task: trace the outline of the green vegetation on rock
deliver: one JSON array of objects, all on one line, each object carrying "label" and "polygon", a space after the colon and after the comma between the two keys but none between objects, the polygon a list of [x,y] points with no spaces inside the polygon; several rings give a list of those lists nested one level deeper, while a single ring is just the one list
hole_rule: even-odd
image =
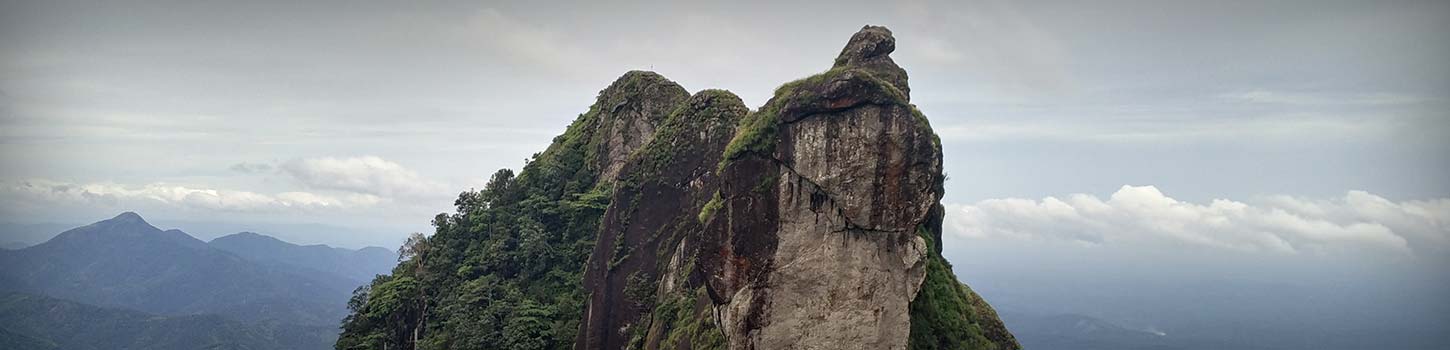
[{"label": "green vegetation on rock", "polygon": [[928,242],[926,261],[927,274],[916,297],[910,304],[911,326],[909,345],[911,350],[975,349],[1001,350],[1016,349],[1015,340],[1001,328],[995,312],[983,300],[955,277],[950,265],[936,250],[937,243],[925,227],[919,227],[917,234]]},{"label": "green vegetation on rock", "polygon": [[[583,348],[618,348],[637,349],[695,344],[687,341],[681,344],[664,342],[707,337],[698,322],[713,323],[713,318],[690,317],[695,323],[685,324],[678,316],[686,312],[694,313],[696,305],[693,290],[704,291],[697,283],[688,281],[694,265],[674,266],[672,262],[693,261],[695,243],[686,243],[687,238],[700,232],[699,213],[709,206],[719,208],[719,198],[714,198],[717,175],[712,172],[725,143],[729,141],[738,123],[749,111],[735,94],[723,90],[704,90],[695,94],[675,110],[656,130],[652,140],[635,152],[621,169],[616,185],[618,195],[608,209],[600,231],[600,240],[614,238],[614,247],[599,245],[584,278],[591,294],[589,314],[610,315],[603,318],[586,318],[586,333],[577,338]],[[608,267],[595,271],[606,258]],[[709,311],[707,300],[698,306]],[[670,279],[669,287],[662,285],[664,279]],[[720,332],[714,331],[716,338],[724,338]],[[677,310],[682,304],[688,310]]]},{"label": "green vegetation on rock", "polygon": [[705,204],[698,215],[698,221],[703,224],[713,217],[717,211],[723,207],[723,200],[720,195],[719,191],[716,191],[710,201]]},{"label": "green vegetation on rock", "polygon": [[699,287],[687,293],[683,292],[668,297],[665,302],[656,307],[650,316],[653,322],[663,325],[663,340],[661,344],[671,347],[682,342],[690,345],[692,349],[724,349],[726,345],[722,332],[716,326],[710,309],[697,310],[696,301],[704,297],[705,291],[704,287]]},{"label": "green vegetation on rock", "polygon": [[[664,169],[674,161],[684,143],[693,142],[698,136],[684,133],[688,129],[703,132],[730,130],[725,124],[734,124],[744,122],[736,116],[748,113],[739,97],[728,90],[716,89],[708,89],[698,92],[666,118],[656,131],[654,136],[656,140],[644,146],[631,157],[640,163],[640,167],[629,173],[621,175],[620,182],[625,185],[633,186],[649,179],[657,178]],[[731,137],[731,133],[725,133],[722,137]]]},{"label": "green vegetation on rock", "polygon": [[[768,156],[775,150],[777,128],[787,112],[796,117],[854,106],[832,106],[833,98],[854,98],[863,103],[909,105],[907,95],[890,83],[877,77],[867,69],[848,67],[836,67],[821,73],[783,84],[775,90],[774,95],[765,105],[742,120],[732,141],[727,145],[718,168],[723,170],[727,164],[747,153],[754,153]],[[853,84],[835,84],[835,82],[848,82]]]}]

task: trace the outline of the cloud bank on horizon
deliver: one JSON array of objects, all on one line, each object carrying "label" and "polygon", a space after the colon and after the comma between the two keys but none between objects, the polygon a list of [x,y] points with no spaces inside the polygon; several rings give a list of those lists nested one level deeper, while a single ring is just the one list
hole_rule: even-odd
[{"label": "cloud bank on horizon", "polygon": [[[426,227],[426,218],[446,208],[454,194],[472,184],[447,184],[425,178],[401,164],[375,156],[297,158],[277,163],[239,163],[228,168],[253,183],[271,184],[280,190],[268,192],[247,189],[248,183],[232,186],[209,184],[205,182],[156,182],[132,184],[105,181],[77,182],[40,178],[0,181],[0,202],[9,218],[22,217],[45,218],[59,208],[84,212],[82,220],[99,219],[119,211],[139,211],[176,219],[209,220],[234,216],[272,221],[320,221],[352,218],[350,226],[371,225],[379,222],[357,222],[365,218],[380,220],[389,227],[404,226],[410,231]],[[393,224],[404,219],[422,223],[410,226]]]},{"label": "cloud bank on horizon", "polygon": [[7,199],[33,203],[42,203],[52,205],[82,205],[111,207],[115,208],[164,206],[196,212],[254,212],[277,213],[289,210],[305,210],[310,211],[372,206],[381,203],[384,198],[373,195],[356,193],[338,196],[296,191],[267,194],[241,190],[192,187],[187,185],[160,183],[133,185],[110,183],[69,183],[43,179],[34,179],[7,184],[0,191]]},{"label": "cloud bank on horizon", "polygon": [[1315,199],[1281,195],[1261,196],[1248,202],[1217,198],[1205,204],[1182,201],[1166,195],[1154,186],[1131,186],[1125,185],[1105,199],[1090,194],[1074,194],[1063,197],[1047,197],[1039,200],[1016,198],[989,199],[970,204],[947,204],[946,232],[968,239],[1046,240],[1075,242],[1087,245],[1103,245],[1218,248],[1247,252],[1325,254],[1349,253],[1444,254],[1450,247],[1450,198],[1394,201],[1363,191],[1350,191],[1337,198]]}]

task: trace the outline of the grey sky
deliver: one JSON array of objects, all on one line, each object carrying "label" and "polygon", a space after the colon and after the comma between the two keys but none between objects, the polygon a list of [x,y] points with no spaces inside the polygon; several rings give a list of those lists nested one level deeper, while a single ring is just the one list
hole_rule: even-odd
[{"label": "grey sky", "polygon": [[[1168,198],[1206,207],[1215,199],[1229,199],[1271,212],[1276,206],[1261,198],[1293,197],[1305,202],[1344,203],[1348,191],[1362,191],[1394,204],[1430,202],[1431,215],[1393,235],[1444,243],[1446,209],[1434,206],[1450,195],[1450,56],[1450,3],[1442,1],[1104,2],[1087,7],[1076,1],[880,1],[837,4],[710,2],[671,4],[492,2],[252,2],[3,1],[0,18],[0,222],[89,222],[132,209],[159,220],[201,220],[366,227],[379,233],[334,245],[387,244],[407,230],[425,230],[432,214],[449,209],[454,195],[502,167],[517,168],[590,105],[596,92],[628,69],[649,69],[678,81],[688,89],[726,88],[758,107],[778,84],[826,69],[842,44],[863,23],[888,25],[899,39],[895,59],[910,72],[914,99],[945,140],[949,201],[960,208],[983,208],[995,198],[1041,199],[1082,193],[1107,199],[1125,185],[1152,186]],[[1348,229],[1358,223],[1389,225],[1367,214],[1363,222],[1340,222],[1300,212],[1298,218]],[[1001,237],[1000,228],[980,223],[962,237]],[[1273,237],[1324,243],[1286,231]]]}]

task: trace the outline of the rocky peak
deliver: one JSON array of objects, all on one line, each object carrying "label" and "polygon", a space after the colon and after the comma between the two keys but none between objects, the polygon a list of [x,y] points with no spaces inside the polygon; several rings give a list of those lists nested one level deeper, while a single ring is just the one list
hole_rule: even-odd
[{"label": "rocky peak", "polygon": [[119,236],[140,237],[162,232],[163,231],[151,225],[136,213],[127,211],[120,214],[110,219],[99,221],[86,226],[66,231],[57,236],[57,238],[73,235],[96,235],[102,233],[109,235]]},{"label": "rocky peak", "polygon": [[120,214],[107,221],[121,223],[123,222],[128,223],[147,223],[138,213],[128,211]]},{"label": "rocky peak", "polygon": [[880,78],[889,82],[903,93],[909,95],[910,90],[907,84],[907,75],[905,70],[896,65],[889,55],[896,49],[896,41],[891,31],[884,27],[867,25],[853,35],[841,52],[835,60],[834,69],[849,68],[860,68],[868,71]]},{"label": "rocky peak", "polygon": [[50,240],[37,246],[52,249],[62,246],[102,249],[136,249],[156,244],[171,246],[176,245],[194,249],[205,249],[205,243],[179,230],[173,229],[164,231],[151,225],[135,212],[124,212],[112,218],[62,232]]},{"label": "rocky peak", "polygon": [[939,230],[943,175],[939,142],[924,116],[910,103],[906,72],[889,59],[896,42],[887,28],[867,26],[850,39],[830,71],[783,85],[771,100],[743,122],[720,167],[720,209],[708,220],[698,260],[730,349],[830,348],[853,349],[905,349],[911,347],[969,348],[968,338],[1003,349],[1017,348],[1010,336],[984,337],[969,328],[1001,329],[999,320],[970,308],[985,306],[981,302],[963,309],[940,310],[938,299],[974,300],[968,290],[958,284],[933,245]]},{"label": "rocky peak", "polygon": [[867,25],[853,35],[836,59],[836,66],[860,65],[864,63],[879,60],[889,60],[889,54],[895,50],[895,39],[890,30],[884,27]]},{"label": "rocky peak", "polygon": [[689,93],[681,86],[654,72],[642,71],[630,71],[614,81],[610,86],[600,92],[594,109],[600,116],[597,133],[602,137],[597,149],[601,180],[613,180],[630,155],[651,139],[657,127],[679,103],[689,97]]}]

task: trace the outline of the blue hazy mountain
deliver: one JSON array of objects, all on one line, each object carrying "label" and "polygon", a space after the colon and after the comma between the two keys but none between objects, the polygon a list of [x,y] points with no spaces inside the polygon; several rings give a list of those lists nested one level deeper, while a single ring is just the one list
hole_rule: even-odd
[{"label": "blue hazy mountain", "polygon": [[137,214],[127,212],[110,219],[66,231],[39,245],[12,251],[0,251],[0,289],[58,298],[105,307],[123,308],[161,315],[215,314],[246,322],[270,321],[294,324],[335,326],[346,312],[345,306],[351,292],[358,284],[354,279],[280,264],[259,263],[211,246],[178,230],[161,230],[149,224]]}]

